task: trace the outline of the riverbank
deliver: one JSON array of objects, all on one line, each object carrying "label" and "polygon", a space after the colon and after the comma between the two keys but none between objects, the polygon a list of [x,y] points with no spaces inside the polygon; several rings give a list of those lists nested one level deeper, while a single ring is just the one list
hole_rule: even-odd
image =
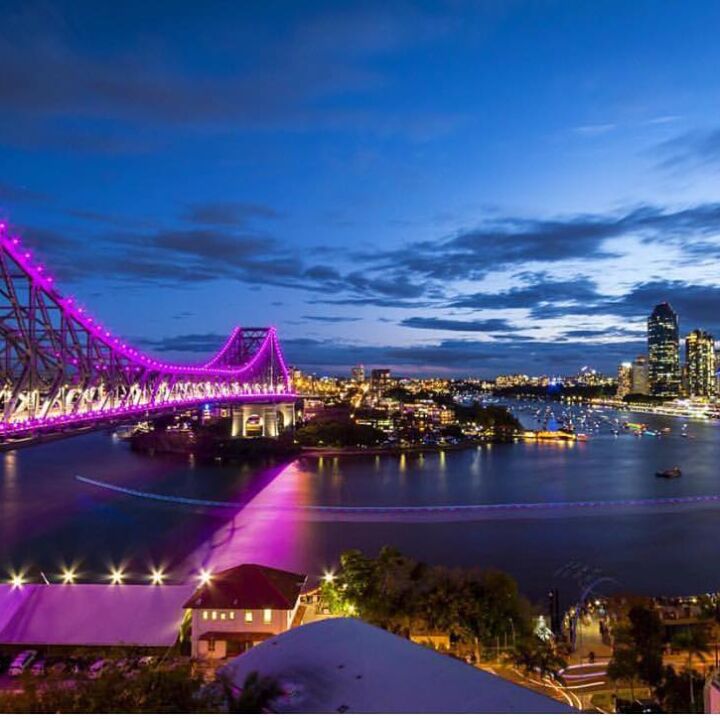
[{"label": "riverbank", "polygon": [[325,448],[309,447],[303,447],[301,451],[301,457],[322,458],[364,456],[389,456],[435,454],[446,452],[452,452],[476,448],[487,444],[501,442],[514,442],[513,438],[501,440],[494,439],[466,442],[448,445],[438,446],[417,445],[409,446],[375,447],[362,448],[344,447],[329,447]]}]

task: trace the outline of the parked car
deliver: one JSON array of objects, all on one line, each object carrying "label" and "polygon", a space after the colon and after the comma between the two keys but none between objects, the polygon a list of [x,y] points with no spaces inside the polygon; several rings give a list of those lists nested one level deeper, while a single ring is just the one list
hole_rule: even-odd
[{"label": "parked car", "polygon": [[88,678],[95,679],[101,676],[106,669],[108,662],[106,659],[101,659],[96,661],[89,667],[88,672]]},{"label": "parked car", "polygon": [[62,661],[57,661],[52,664],[49,668],[49,672],[55,675],[62,675],[68,670],[68,666],[66,662]]},{"label": "parked car", "polygon": [[34,661],[38,654],[36,650],[24,650],[18,655],[17,655],[9,666],[8,675],[13,677],[22,675],[25,671]]},{"label": "parked car", "polygon": [[138,666],[149,666],[155,664],[157,658],[153,656],[142,656],[138,661]]}]

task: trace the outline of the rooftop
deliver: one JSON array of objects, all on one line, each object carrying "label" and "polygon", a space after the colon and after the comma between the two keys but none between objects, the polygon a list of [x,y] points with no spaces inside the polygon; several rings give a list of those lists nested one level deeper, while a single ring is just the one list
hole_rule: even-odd
[{"label": "rooftop", "polygon": [[253,671],[276,678],[286,690],[286,695],[275,703],[273,709],[279,712],[316,713],[344,712],[363,713],[555,713],[572,712],[570,707],[501,678],[357,620],[345,618],[321,621],[302,626],[269,639],[228,663],[221,672],[240,688],[247,675]]},{"label": "rooftop", "polygon": [[29,584],[16,589],[8,585],[0,585],[0,644],[41,645],[116,646],[170,647],[176,642],[184,613],[182,605],[194,588],[184,585],[155,585],[45,584]]},{"label": "rooftop", "polygon": [[289,610],[295,607],[301,591],[306,581],[307,576],[255,564],[244,564],[221,572],[214,576],[211,581],[197,589],[190,599],[185,603],[184,608],[197,608],[224,609],[231,608],[254,609],[282,609]]}]

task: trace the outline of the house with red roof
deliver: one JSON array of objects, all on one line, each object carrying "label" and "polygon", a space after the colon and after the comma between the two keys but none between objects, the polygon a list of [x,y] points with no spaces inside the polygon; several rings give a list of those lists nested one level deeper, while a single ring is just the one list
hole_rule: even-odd
[{"label": "house with red roof", "polygon": [[306,582],[307,576],[255,564],[244,564],[224,571],[215,575],[197,589],[184,606],[192,615],[191,626],[192,656],[197,658],[218,659],[239,654],[265,640],[291,628],[300,604],[301,593]]}]

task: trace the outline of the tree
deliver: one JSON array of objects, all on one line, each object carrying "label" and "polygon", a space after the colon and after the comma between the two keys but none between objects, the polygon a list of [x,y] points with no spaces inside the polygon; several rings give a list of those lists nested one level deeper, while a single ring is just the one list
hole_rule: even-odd
[{"label": "tree", "polygon": [[610,661],[607,668],[607,676],[617,684],[618,681],[628,681],[630,685],[632,699],[634,700],[634,685],[640,674],[640,665],[637,652],[635,648],[630,646],[615,647],[612,659]]},{"label": "tree", "polygon": [[530,605],[519,593],[515,581],[507,574],[495,570],[465,569],[450,569],[442,566],[428,565],[403,555],[393,548],[383,547],[376,558],[368,557],[358,550],[342,553],[338,575],[328,587],[323,586],[323,598],[331,607],[351,609],[363,619],[398,634],[409,635],[413,630],[432,629],[442,630],[473,645],[478,655],[481,644],[492,644],[505,633],[514,632],[519,636],[530,631]]},{"label": "tree", "polygon": [[638,658],[638,675],[640,679],[652,686],[656,687],[662,681],[663,673],[663,625],[657,613],[654,609],[641,605],[635,605],[630,610],[628,615],[629,623],[628,636],[635,648]]},{"label": "tree", "polygon": [[213,710],[213,703],[201,691],[203,684],[202,678],[194,673],[190,665],[170,669],[142,668],[129,673],[114,669],[93,680],[82,677],[62,678],[37,678],[30,676],[25,680],[22,694],[0,693],[0,713],[99,713],[122,712],[171,713],[207,712]]},{"label": "tree", "polygon": [[702,625],[694,625],[684,631],[677,634],[672,640],[672,648],[677,652],[683,652],[687,653],[687,662],[686,671],[688,676],[690,704],[691,712],[696,712],[692,664],[693,659],[697,657],[701,661],[705,661],[705,654],[708,650],[707,629]]},{"label": "tree", "polygon": [[557,652],[553,645],[535,636],[531,636],[522,640],[512,654],[512,660],[514,664],[528,672],[538,674],[540,678],[549,677],[562,681],[562,672],[567,666],[567,662]]}]

